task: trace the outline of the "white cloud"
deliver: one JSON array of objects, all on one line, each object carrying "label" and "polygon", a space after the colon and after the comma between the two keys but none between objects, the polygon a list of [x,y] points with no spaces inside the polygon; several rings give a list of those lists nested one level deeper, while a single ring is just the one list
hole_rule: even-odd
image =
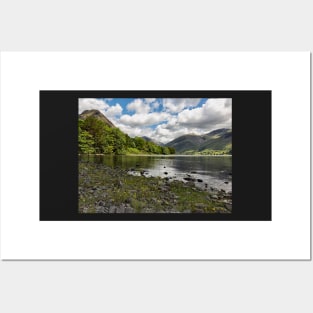
[{"label": "white cloud", "polygon": [[214,129],[222,127],[222,126],[227,127],[231,127],[231,99],[208,99],[203,105],[202,107],[191,109],[186,109],[178,114],[177,121],[180,125],[189,127],[205,129]]},{"label": "white cloud", "polygon": [[128,104],[127,106],[127,110],[130,111],[134,111],[139,114],[143,113],[147,113],[150,112],[150,107],[149,103],[144,102],[142,99],[135,99],[135,100]]},{"label": "white cloud", "polygon": [[168,124],[163,124],[157,126],[153,134],[152,138],[163,143],[167,143],[172,140],[186,134],[190,133],[190,131],[189,129],[185,127],[180,127],[170,128],[169,129]]},{"label": "white cloud", "polygon": [[185,108],[194,107],[196,106],[200,103],[201,99],[202,98],[164,98],[163,101],[163,105],[164,109],[168,112],[174,113],[178,113],[185,109]]},{"label": "white cloud", "polygon": [[120,122],[126,125],[133,126],[149,126],[157,124],[168,119],[169,118],[169,114],[164,112],[155,112],[151,113],[136,113],[133,115],[122,115],[120,119]]},{"label": "white cloud", "polygon": [[121,115],[121,114],[123,110],[121,106],[117,103],[115,106],[111,106],[106,110],[105,111],[105,115],[108,117],[112,117]]},{"label": "white cloud", "polygon": [[154,132],[151,128],[147,127],[137,127],[126,125],[119,122],[121,121],[114,121],[114,125],[116,126],[126,134],[127,134],[131,137],[136,137],[136,136],[140,137],[145,136],[153,138],[153,134]]},{"label": "white cloud", "polygon": [[158,109],[160,105],[160,103],[156,101],[156,102],[151,103],[151,107],[154,109]]},{"label": "white cloud", "polygon": [[149,104],[155,101],[157,99],[155,98],[145,98],[144,101]]},{"label": "white cloud", "polygon": [[182,135],[191,134],[202,135],[219,128],[230,128],[232,123],[231,118],[231,113],[232,99],[208,99],[200,108],[185,109],[176,116],[171,114],[165,123],[157,126],[153,134],[152,138],[160,141],[166,143]]},{"label": "white cloud", "polygon": [[93,98],[79,98],[79,114],[86,110],[95,109],[104,112],[107,108],[108,110],[109,106],[105,101]]}]

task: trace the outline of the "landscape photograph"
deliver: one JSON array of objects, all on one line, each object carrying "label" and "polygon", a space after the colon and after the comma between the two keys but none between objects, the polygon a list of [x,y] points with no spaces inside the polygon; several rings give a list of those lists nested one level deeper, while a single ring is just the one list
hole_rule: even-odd
[{"label": "landscape photograph", "polygon": [[78,212],[85,214],[156,214],[232,214],[232,98],[78,98]]}]

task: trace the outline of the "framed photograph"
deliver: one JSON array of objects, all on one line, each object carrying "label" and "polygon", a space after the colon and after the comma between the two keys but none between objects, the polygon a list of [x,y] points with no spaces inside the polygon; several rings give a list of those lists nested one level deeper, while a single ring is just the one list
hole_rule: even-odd
[{"label": "framed photograph", "polygon": [[70,52],[2,52],[1,60],[1,258],[7,260],[230,260],[307,260],[311,258],[310,229],[310,52]]},{"label": "framed photograph", "polygon": [[[271,91],[40,91],[40,220],[47,220],[185,220],[271,220]],[[50,108],[57,104],[63,112],[56,125],[51,117]],[[254,104],[253,111],[258,114],[258,120],[246,121],[246,114],[250,114],[252,100]],[[58,151],[67,151],[51,163],[51,145]],[[65,205],[60,205],[63,199],[68,199]],[[247,135],[247,129],[254,130]]]}]

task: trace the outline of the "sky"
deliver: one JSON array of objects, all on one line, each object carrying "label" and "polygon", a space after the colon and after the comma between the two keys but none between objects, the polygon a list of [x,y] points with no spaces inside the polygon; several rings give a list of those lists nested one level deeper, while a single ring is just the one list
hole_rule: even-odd
[{"label": "sky", "polygon": [[86,110],[94,109],[98,110],[106,116],[113,124],[131,137],[140,136],[146,136],[163,143],[166,143],[180,136],[187,134],[194,134],[201,135],[220,128],[232,128],[232,99],[228,98],[100,98],[79,98],[79,114]]}]

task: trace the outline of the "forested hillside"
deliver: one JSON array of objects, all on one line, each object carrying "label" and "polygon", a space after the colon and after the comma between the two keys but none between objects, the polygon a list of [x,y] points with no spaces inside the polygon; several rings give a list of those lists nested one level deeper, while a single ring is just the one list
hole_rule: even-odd
[{"label": "forested hillside", "polygon": [[165,147],[157,145],[151,141],[147,141],[140,137],[132,138],[113,125],[107,118],[103,119],[104,115],[97,110],[93,110],[94,115],[89,113],[87,117],[84,111],[79,117],[78,130],[78,146],[80,154],[155,154],[175,154],[175,149],[171,147]]}]

